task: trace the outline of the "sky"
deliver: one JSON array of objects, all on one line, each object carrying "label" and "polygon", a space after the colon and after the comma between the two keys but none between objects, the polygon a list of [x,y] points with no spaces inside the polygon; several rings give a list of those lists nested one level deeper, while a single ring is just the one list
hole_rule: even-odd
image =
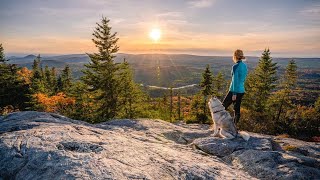
[{"label": "sky", "polygon": [[[11,0],[0,0],[0,41],[5,49],[5,54],[78,54],[95,52],[96,48],[91,40],[94,29],[103,16],[108,18],[113,32],[117,32],[119,39],[120,53],[169,53],[211,55],[232,55],[233,50],[242,49],[246,55],[260,56],[264,48],[270,48],[272,55],[279,57],[320,57],[320,0],[139,0]],[[158,28],[161,32],[161,39],[155,43],[148,35],[153,28]]]}]

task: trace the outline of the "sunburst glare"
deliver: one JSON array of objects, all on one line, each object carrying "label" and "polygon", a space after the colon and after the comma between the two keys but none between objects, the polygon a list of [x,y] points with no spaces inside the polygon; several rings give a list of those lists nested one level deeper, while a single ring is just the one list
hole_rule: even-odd
[{"label": "sunburst glare", "polygon": [[158,42],[160,40],[161,36],[161,30],[158,28],[154,28],[150,31],[149,36],[153,41]]}]

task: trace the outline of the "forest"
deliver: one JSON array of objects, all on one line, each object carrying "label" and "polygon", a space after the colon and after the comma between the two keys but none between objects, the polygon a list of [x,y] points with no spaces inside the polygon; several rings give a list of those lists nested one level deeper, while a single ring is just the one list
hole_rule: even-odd
[{"label": "forest", "polygon": [[[213,72],[212,65],[208,63],[204,69],[197,68],[199,73],[192,74],[184,83],[176,82],[170,84],[181,85],[188,83],[197,83],[196,88],[177,90],[171,88],[167,90],[151,89],[140,84],[144,82],[148,82],[148,80],[137,82],[137,76],[140,72],[133,67],[138,66],[127,58],[115,59],[119,50],[117,33],[112,32],[108,18],[102,18],[93,32],[93,42],[97,48],[97,52],[88,54],[90,61],[84,64],[84,68],[75,76],[71,69],[70,65],[65,65],[59,73],[54,66],[47,65],[43,67],[41,55],[36,56],[30,66],[21,67],[5,57],[4,47],[0,44],[0,112],[2,116],[12,112],[32,110],[58,113],[68,117],[94,123],[98,123],[112,119],[139,118],[161,119],[171,122],[183,121],[187,123],[202,123],[211,124],[212,122],[207,105],[207,101],[211,96],[215,96],[222,100],[227,93],[230,77],[223,71],[217,71]],[[302,96],[311,96],[310,87],[308,91],[302,88],[309,85],[308,81],[299,78],[298,65],[294,58],[285,62],[285,68],[279,69],[278,63],[272,58],[270,49],[264,49],[255,66],[251,66],[246,82],[246,91],[241,110],[241,118],[239,124],[239,129],[259,133],[288,136],[310,141],[320,141],[320,99],[318,94],[313,95],[315,100],[306,102],[298,98]],[[170,75],[158,78],[159,86],[169,86],[165,82],[174,81],[174,76]],[[188,77],[186,69],[185,74],[179,75]],[[231,106],[228,111],[233,112]],[[315,81],[320,81],[316,76]],[[312,87],[316,91],[317,87]]]}]

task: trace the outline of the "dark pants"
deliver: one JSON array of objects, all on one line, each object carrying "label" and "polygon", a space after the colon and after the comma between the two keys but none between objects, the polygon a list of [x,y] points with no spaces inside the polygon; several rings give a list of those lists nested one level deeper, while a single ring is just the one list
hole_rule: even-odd
[{"label": "dark pants", "polygon": [[233,93],[231,92],[229,92],[226,97],[225,97],[223,101],[223,105],[225,108],[226,110],[233,102],[234,114],[234,118],[233,120],[236,125],[239,121],[240,117],[240,107],[243,95],[245,94],[243,93],[237,93],[236,95],[236,99],[237,100],[233,101],[232,100]]}]

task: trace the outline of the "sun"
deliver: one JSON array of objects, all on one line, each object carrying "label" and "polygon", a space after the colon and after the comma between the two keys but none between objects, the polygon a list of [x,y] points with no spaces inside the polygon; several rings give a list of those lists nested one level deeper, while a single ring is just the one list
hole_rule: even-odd
[{"label": "sun", "polygon": [[149,36],[152,40],[156,42],[160,40],[161,36],[161,30],[158,28],[154,28],[150,31]]}]

